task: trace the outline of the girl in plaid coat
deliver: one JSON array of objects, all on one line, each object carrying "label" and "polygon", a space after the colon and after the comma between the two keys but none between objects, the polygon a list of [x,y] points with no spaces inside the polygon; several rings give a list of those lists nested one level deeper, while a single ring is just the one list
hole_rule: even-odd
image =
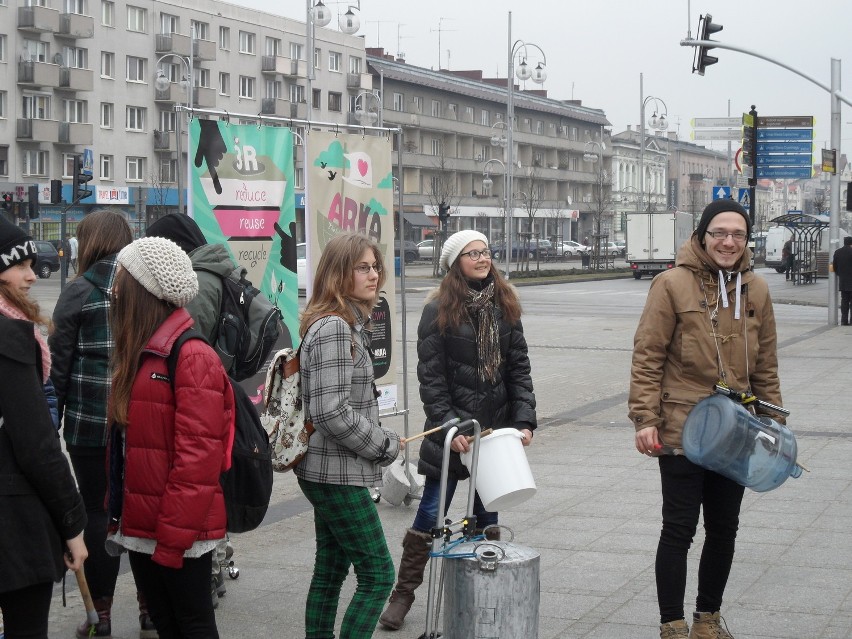
[{"label": "girl in plaid coat", "polygon": [[393,586],[394,567],[369,488],[381,482],[381,468],[393,462],[404,445],[396,433],[380,426],[370,350],[370,314],[385,280],[382,255],[376,243],[363,234],[345,233],[334,237],[324,249],[315,276],[313,294],[301,319],[301,380],[306,417],[315,427],[307,454],[295,470],[301,490],[314,507],[316,538],[316,559],[305,612],[305,635],[307,639],[332,639],[341,587],[351,564],[358,580],[357,590],[345,613],[339,636],[345,639],[369,639],[373,634],[384,601]]}]

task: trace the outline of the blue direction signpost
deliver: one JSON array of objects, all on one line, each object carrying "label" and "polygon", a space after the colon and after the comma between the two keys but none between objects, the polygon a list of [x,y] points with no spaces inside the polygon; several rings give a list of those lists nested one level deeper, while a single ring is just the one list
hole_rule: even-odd
[{"label": "blue direction signpost", "polygon": [[756,118],[757,132],[757,139],[754,165],[756,178],[785,179],[801,179],[811,177],[813,162],[812,144],[813,134],[813,116],[764,116]]}]

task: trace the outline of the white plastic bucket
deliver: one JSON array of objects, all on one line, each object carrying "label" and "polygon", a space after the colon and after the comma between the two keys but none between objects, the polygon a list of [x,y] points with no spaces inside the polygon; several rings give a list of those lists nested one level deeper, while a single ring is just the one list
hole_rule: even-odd
[{"label": "white plastic bucket", "polygon": [[[537,489],[525,453],[522,442],[523,434],[513,428],[502,428],[481,439],[476,481],[476,490],[486,510],[495,512],[517,506],[533,496]],[[461,454],[462,461],[470,470],[472,452]]]},{"label": "white plastic bucket", "polygon": [[415,485],[412,486],[405,472],[404,465],[404,461],[395,462],[388,466],[383,474],[383,485],[381,489],[381,497],[394,506],[398,506],[404,503],[406,497],[410,494],[415,495],[419,494],[422,489],[424,484],[424,480],[423,476],[418,474],[416,466],[410,463],[408,465],[408,470]]}]

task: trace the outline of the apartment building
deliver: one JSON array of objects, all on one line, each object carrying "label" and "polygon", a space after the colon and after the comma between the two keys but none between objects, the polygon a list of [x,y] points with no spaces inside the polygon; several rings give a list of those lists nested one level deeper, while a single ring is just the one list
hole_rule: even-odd
[{"label": "apartment building", "polygon": [[[383,125],[402,129],[401,146],[394,151],[402,154],[402,185],[406,239],[420,239],[433,229],[441,200],[450,205],[449,231],[476,228],[498,243],[506,236],[505,170],[509,157],[506,146],[507,78],[485,78],[481,71],[435,71],[415,66],[386,55],[382,49],[367,49],[368,65],[381,98]],[[608,121],[603,110],[584,106],[580,102],[548,98],[546,92],[517,85],[514,92],[515,125],[513,133],[514,190],[512,236],[515,242],[519,233],[532,233],[542,238],[576,239],[591,230],[599,165],[587,159],[603,155],[602,164],[607,164],[611,155],[607,131]]]},{"label": "apartment building", "polygon": [[[39,185],[42,215],[31,228],[38,237],[57,238],[60,207],[49,205],[49,180],[62,179],[64,200],[70,202],[74,156],[85,154],[92,159],[93,182],[98,197],[89,197],[67,211],[71,232],[83,213],[98,206],[112,205],[123,211],[138,228],[169,211],[178,210],[178,189],[186,164],[186,127],[174,105],[191,103],[195,108],[223,110],[233,114],[257,114],[344,123],[359,92],[372,89],[362,38],[317,27],[314,51],[308,56],[304,22],[213,0],[20,0],[0,0],[0,191],[13,192],[16,202],[26,200],[29,185]],[[315,77],[309,97],[306,78],[310,59]],[[303,167],[297,165],[296,189],[303,189]],[[154,85],[159,74],[170,81],[162,90]]]}]

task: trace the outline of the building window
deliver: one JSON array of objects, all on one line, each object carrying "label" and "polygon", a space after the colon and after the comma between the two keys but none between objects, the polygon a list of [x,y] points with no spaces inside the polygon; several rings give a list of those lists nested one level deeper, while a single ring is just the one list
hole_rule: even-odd
[{"label": "building window", "polygon": [[7,62],[7,36],[4,34],[0,34],[0,62]]},{"label": "building window", "polygon": [[255,78],[247,76],[239,76],[239,98],[254,99],[255,95]]},{"label": "building window", "polygon": [[25,119],[47,119],[50,114],[50,97],[43,95],[24,95],[22,105],[22,114]]},{"label": "building window", "polygon": [[335,112],[342,112],[342,94],[340,93],[328,91],[328,110]]},{"label": "building window", "polygon": [[88,69],[88,60],[87,49],[75,47],[63,47],[63,60],[65,65],[71,68],[84,69]]},{"label": "building window", "polygon": [[146,82],[146,69],[147,59],[133,56],[127,56],[126,61],[126,80],[132,82]]},{"label": "building window", "polygon": [[144,131],[145,123],[145,107],[126,106],[126,130],[131,131],[140,132]]},{"label": "building window", "polygon": [[0,175],[4,176],[8,176],[8,154],[9,146],[0,146]]},{"label": "building window", "polygon": [[266,37],[265,44],[265,55],[270,56],[281,56],[282,52],[282,41],[278,38]]},{"label": "building window", "polygon": [[314,48],[313,64],[315,69],[320,69],[321,65],[322,53],[320,48]]},{"label": "building window", "polygon": [[160,13],[161,30],[161,34],[168,35],[179,32],[179,20],[178,16],[165,13]]},{"label": "building window", "polygon": [[101,67],[100,74],[102,78],[114,78],[115,70],[115,54],[111,52],[101,52]]},{"label": "building window", "polygon": [[448,116],[454,119],[457,119],[458,109],[458,105],[454,103],[448,103],[447,108]]},{"label": "building window", "polygon": [[480,121],[481,125],[487,126],[491,126],[490,119],[490,113],[488,110],[484,109],[481,112],[481,119]]},{"label": "building window", "polygon": [[400,93],[393,93],[393,111],[404,112],[405,108],[404,98],[404,94]]},{"label": "building window", "polygon": [[423,114],[423,98],[420,96],[414,96],[412,100],[414,112],[418,114]]},{"label": "building window", "polygon": [[322,99],[321,97],[322,93],[320,89],[312,89],[312,109],[321,109],[321,103]]},{"label": "building window", "polygon": [[230,27],[220,26],[219,29],[219,49],[224,50],[230,50]]},{"label": "building window", "polygon": [[101,128],[112,129],[114,125],[114,105],[111,103],[101,103],[100,116],[100,124]]},{"label": "building window", "polygon": [[47,151],[33,150],[25,150],[23,156],[23,175],[30,176],[45,176],[48,174],[49,156]]},{"label": "building window", "polygon": [[132,6],[127,6],[127,29],[130,31],[143,33],[147,32],[147,13],[146,9]]},{"label": "building window", "polygon": [[440,156],[442,153],[442,140],[434,137],[431,141],[431,156]]},{"label": "building window", "polygon": [[161,111],[160,116],[160,131],[171,132],[176,130],[176,124],[177,116],[176,112],[172,111]]},{"label": "building window", "polygon": [[349,56],[349,72],[359,74],[362,72],[362,58],[355,56]]},{"label": "building window", "polygon": [[128,156],[126,160],[126,177],[127,181],[140,181],[144,180],[145,174],[145,157],[138,157]]},{"label": "building window", "polygon": [[299,189],[304,188],[304,169],[300,168],[296,168],[294,171],[294,188]]},{"label": "building window", "polygon": [[7,91],[0,91],[0,118],[7,118]]},{"label": "building window", "polygon": [[290,42],[289,45],[290,53],[289,57],[293,60],[304,60],[304,49],[303,45],[295,42]]},{"label": "building window", "polygon": [[24,39],[22,50],[22,57],[24,60],[40,62],[47,62],[49,55],[49,43],[36,40]]},{"label": "building window", "polygon": [[282,96],[282,85],[281,81],[273,80],[267,80],[265,83],[265,94],[266,98],[277,99]]},{"label": "building window", "polygon": [[194,79],[194,83],[196,87],[210,88],[210,69],[195,69]]},{"label": "building window", "polygon": [[101,0],[101,20],[103,26],[114,27],[115,23],[115,3],[111,0]]},{"label": "building window", "polygon": [[438,100],[431,100],[431,117],[441,117],[441,102]]},{"label": "building window", "polygon": [[255,55],[255,34],[253,33],[243,31],[239,31],[239,52],[241,53]]},{"label": "building window", "polygon": [[172,183],[176,182],[177,174],[177,160],[166,157],[160,159],[159,172],[159,179],[161,183]]},{"label": "building window", "polygon": [[341,62],[342,54],[339,52],[335,52],[331,51],[329,54],[329,63],[328,70],[334,72],[339,72],[341,69]]},{"label": "building window", "polygon": [[289,94],[290,102],[295,103],[305,103],[305,87],[301,85],[295,84],[291,84],[289,87]]},{"label": "building window", "polygon": [[99,176],[100,180],[112,180],[114,177],[113,173],[114,161],[114,156],[110,155],[100,155],[100,171]]},{"label": "building window", "polygon": [[543,134],[544,132],[544,122],[540,120],[536,121],[536,133],[539,134]]},{"label": "building window", "polygon": [[210,39],[210,29],[208,23],[199,21],[191,20],[190,25],[191,30],[193,31],[196,39],[206,41]]},{"label": "building window", "polygon": [[219,95],[230,95],[230,77],[229,73],[221,72],[219,74]]},{"label": "building window", "polygon": [[570,134],[569,139],[573,141],[579,140],[578,139],[578,129],[575,125],[570,128]]},{"label": "building window", "polygon": [[474,120],[474,108],[471,106],[465,106],[465,121],[467,122],[471,122],[471,124]]},{"label": "building window", "polygon": [[73,123],[86,123],[88,120],[86,111],[87,101],[79,100],[64,100],[63,109],[66,122]]}]

